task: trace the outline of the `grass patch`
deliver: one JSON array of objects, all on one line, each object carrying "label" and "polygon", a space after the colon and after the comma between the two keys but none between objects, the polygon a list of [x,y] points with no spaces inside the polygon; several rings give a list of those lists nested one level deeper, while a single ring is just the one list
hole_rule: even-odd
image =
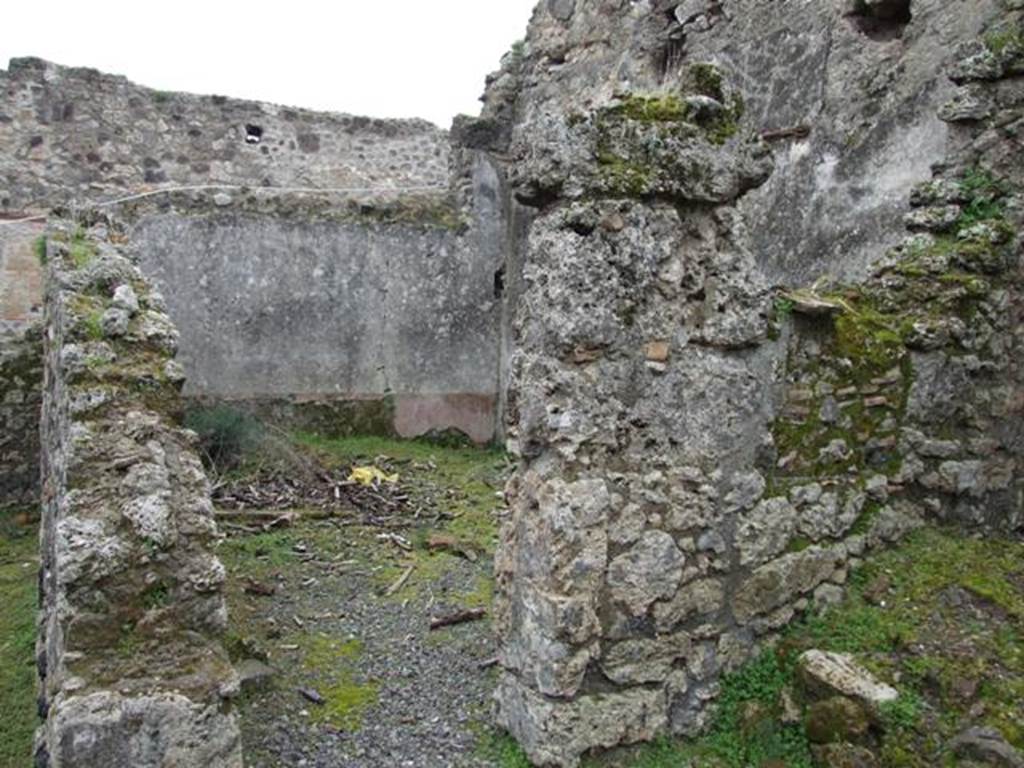
[{"label": "grass patch", "polygon": [[273,531],[265,533],[229,538],[222,543],[217,554],[224,560],[226,565],[236,567],[244,565],[246,570],[251,572],[255,563],[262,564],[258,569],[263,572],[286,567],[295,560],[294,546],[299,540],[298,536],[290,532]]},{"label": "grass patch", "polygon": [[44,236],[39,236],[33,243],[33,249],[40,266],[46,266],[48,257],[47,254],[47,238]]},{"label": "grass patch", "polygon": [[73,233],[69,247],[69,257],[75,269],[83,269],[91,262],[98,252],[96,245],[92,242],[88,240],[85,230],[79,228]]},{"label": "grass patch", "polygon": [[325,700],[325,705],[310,707],[312,722],[328,723],[343,730],[354,731],[360,729],[365,712],[378,701],[379,685],[372,681],[362,682],[357,679],[355,663],[364,652],[363,643],[356,639],[342,640],[321,634],[310,637],[305,643],[303,667],[324,682],[316,686]]},{"label": "grass patch", "polygon": [[9,533],[0,531],[0,600],[4,607],[0,620],[0,720],[4,724],[0,731],[0,767],[19,768],[30,764],[34,730],[37,724],[36,708],[35,631],[37,597],[36,586],[38,540],[34,530],[13,530]]},{"label": "grass patch", "polygon": [[479,736],[475,753],[478,758],[488,761],[501,768],[532,768],[532,764],[522,749],[510,735],[487,728]]}]

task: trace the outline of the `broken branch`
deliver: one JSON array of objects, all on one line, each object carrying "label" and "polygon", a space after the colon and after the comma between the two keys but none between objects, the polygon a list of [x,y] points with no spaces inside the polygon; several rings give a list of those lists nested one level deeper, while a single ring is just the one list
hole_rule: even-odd
[{"label": "broken branch", "polygon": [[483,619],[486,615],[486,609],[482,608],[477,608],[461,611],[448,616],[431,619],[430,628],[431,631],[450,626]]}]

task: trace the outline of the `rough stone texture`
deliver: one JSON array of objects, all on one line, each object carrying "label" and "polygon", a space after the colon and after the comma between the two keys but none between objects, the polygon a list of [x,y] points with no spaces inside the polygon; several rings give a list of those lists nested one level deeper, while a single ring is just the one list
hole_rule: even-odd
[{"label": "rough stone texture", "polygon": [[[504,639],[498,716],[538,765],[574,766],[582,753],[613,740],[602,733],[605,701],[614,699],[621,723],[648,722],[650,694],[666,696],[666,729],[688,735],[704,726],[721,672],[735,668],[802,612],[835,600],[850,561],[936,517],[984,530],[1015,531],[1021,527],[1020,268],[1021,249],[1020,50],[991,32],[1021,24],[1019,12],[993,0],[956,4],[915,0],[909,22],[874,6],[832,2],[542,2],[524,41],[489,79],[483,117],[457,130],[503,158],[514,202],[509,263],[515,288],[508,367],[507,433],[521,465],[508,490],[512,513],[499,548],[497,628]],[[624,725],[613,733],[624,743],[647,735]],[[543,724],[572,722],[571,735]]]},{"label": "rough stone texture", "polygon": [[[544,0],[535,11],[528,37],[489,79],[483,116],[457,120],[450,149],[450,200],[434,199],[408,219],[407,200],[276,199],[230,190],[125,209],[155,243],[201,230],[248,244],[226,270],[260,253],[253,231],[315,268],[336,263],[328,242],[366,242],[367,263],[382,263],[372,245],[411,238],[449,267],[483,262],[491,272],[491,305],[484,310],[485,269],[447,285],[467,294],[442,308],[441,328],[461,327],[452,306],[497,327],[494,379],[518,471],[508,487],[511,510],[496,559],[501,674],[498,717],[540,765],[572,766],[586,750],[702,728],[723,672],[734,669],[802,612],[835,599],[852,560],[934,518],[981,530],[1018,531],[1024,522],[1021,269],[1023,72],[1020,2],[913,0],[909,20],[888,13],[884,3],[735,0]],[[222,104],[137,90],[120,80],[21,61],[7,75],[13,106],[0,128],[28,142],[3,166],[34,179],[8,207],[50,199],[66,170],[76,194],[110,191],[124,182],[109,168],[79,175],[90,151],[50,172],[32,159],[50,146],[23,129],[42,122],[70,148],[78,135],[100,144],[88,117],[79,132],[67,131],[83,108],[62,102],[47,82],[111,86],[113,112],[142,132],[172,103],[205,115]],[[171,158],[140,154],[150,138],[132,133],[124,146],[126,187],[229,175],[255,185],[284,126],[266,119],[260,142],[247,142],[240,112],[232,125],[195,138],[200,164],[170,173]],[[166,352],[178,341],[170,322],[141,303],[136,315],[116,273],[109,281],[111,305],[88,317],[94,344],[78,357],[102,365],[133,335]],[[141,495],[123,510],[124,526],[158,545],[182,535],[168,506],[147,491],[161,476],[148,470],[125,477]],[[67,550],[68,573],[88,579],[123,556],[123,544],[89,519],[68,531],[100,541],[102,561]],[[354,372],[377,398],[404,376],[372,347]],[[287,295],[256,293],[275,313],[260,318],[254,348],[289,322]],[[395,430],[426,422],[448,392],[387,414]],[[89,387],[69,398],[78,413],[109,407],[110,390]],[[169,251],[161,266],[180,284],[196,254]],[[239,291],[210,294],[239,314],[260,312]],[[340,355],[323,370],[296,370],[322,389],[338,371]],[[242,380],[256,392],[283,372],[269,367]],[[308,172],[282,160],[275,187]],[[382,295],[393,276],[371,274],[381,282],[350,285]],[[267,288],[312,288],[287,274],[279,287],[260,269]],[[287,239],[292,215],[311,221],[301,238]],[[331,164],[312,163],[309,172],[319,186]],[[318,142],[296,136],[296,145],[316,157]],[[426,374],[458,377],[463,364]]]},{"label": "rough stone texture", "polygon": [[560,763],[565,753],[577,754],[596,746],[611,747],[619,744],[651,739],[666,726],[667,718],[665,694],[660,691],[637,688],[621,693],[614,693],[599,697],[587,697],[568,703],[559,703],[532,692],[506,677],[499,684],[498,695],[504,703],[504,716],[510,727],[528,743],[543,745],[531,754],[531,760],[540,765]]},{"label": "rough stone texture", "polygon": [[805,685],[820,695],[837,695],[855,700],[876,711],[880,705],[897,700],[899,694],[894,688],[878,680],[869,672],[856,663],[849,655],[828,652],[812,649],[802,654],[798,660],[799,672]]},{"label": "rough stone texture", "polygon": [[[236,768],[242,766],[239,733],[229,699],[238,692],[238,680],[218,639],[227,622],[222,589],[225,571],[210,551],[216,532],[208,482],[193,445],[195,436],[174,425],[180,404],[181,370],[173,358],[178,336],[136,264],[124,255],[122,228],[88,213],[78,220],[53,220],[49,228],[46,297],[46,390],[43,405],[43,496],[40,633],[37,641],[42,710],[47,717],[37,736],[36,765],[52,767],[130,765],[161,768],[203,765]],[[127,305],[128,326],[113,333],[98,320],[113,302]]]},{"label": "rough stone texture", "polygon": [[[385,120],[318,112],[221,97],[162,92],[138,86],[124,78],[88,69],[63,67],[36,59],[14,59],[6,72],[0,71],[0,145],[8,148],[0,160],[0,211],[43,209],[70,198],[84,202],[108,199],[130,191],[169,185],[214,184],[316,188],[446,187],[448,179],[448,144],[445,132],[422,120]],[[259,131],[258,142],[249,135]]]},{"label": "rough stone texture", "polygon": [[44,225],[35,223],[11,224],[0,219],[0,508],[8,506],[30,506],[38,501],[39,453],[39,411],[42,394],[42,343],[40,330],[42,311],[42,271],[35,245]]},{"label": "rough stone texture", "polygon": [[960,734],[953,740],[951,747],[958,756],[970,759],[980,760],[983,764],[998,766],[1002,768],[1024,768],[1024,755],[1007,742],[1000,732],[992,728],[980,727],[973,727]]}]

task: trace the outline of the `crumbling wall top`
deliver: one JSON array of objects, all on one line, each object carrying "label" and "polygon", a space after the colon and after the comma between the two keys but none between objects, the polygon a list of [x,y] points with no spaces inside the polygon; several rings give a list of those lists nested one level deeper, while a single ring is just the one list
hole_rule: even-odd
[{"label": "crumbling wall top", "polygon": [[0,211],[15,212],[49,207],[66,200],[98,201],[129,192],[175,185],[230,184],[271,187],[352,189],[443,188],[448,184],[448,133],[424,120],[381,119],[321,112],[252,101],[160,91],[138,86],[125,78],[83,68],[69,68],[32,58],[12,60],[7,71],[0,71],[0,143],[7,149],[0,160]]}]

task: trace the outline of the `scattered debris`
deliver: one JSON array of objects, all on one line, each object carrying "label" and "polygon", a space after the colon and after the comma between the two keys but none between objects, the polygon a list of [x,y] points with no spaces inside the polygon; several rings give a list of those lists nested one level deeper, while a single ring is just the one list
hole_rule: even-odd
[{"label": "scattered debris", "polygon": [[466,546],[453,536],[445,534],[438,534],[436,533],[429,536],[427,542],[427,549],[431,551],[445,551],[462,556],[471,562],[476,562],[478,558],[477,552]]},{"label": "scattered debris", "polygon": [[305,687],[298,688],[298,693],[304,698],[314,704],[322,707],[326,702],[322,695],[314,689]]},{"label": "scattered debris", "polygon": [[348,482],[355,483],[365,486],[375,487],[382,483],[395,484],[398,480],[398,474],[389,474],[375,466],[362,466],[360,467],[353,467],[349,476]]},{"label": "scattered debris", "polygon": [[415,567],[414,565],[410,565],[395,582],[391,584],[385,592],[385,596],[392,596],[403,587],[413,573]]},{"label": "scattered debris", "polygon": [[413,545],[405,538],[398,534],[386,532],[377,535],[378,540],[385,541],[393,544],[407,552],[413,551]]},{"label": "scattered debris", "polygon": [[[343,469],[333,470],[319,468],[314,472],[299,474],[264,469],[245,479],[222,484],[212,492],[218,518],[234,520],[256,521],[274,527],[291,525],[299,518],[294,509],[302,509],[303,518],[333,517],[345,511],[363,515],[362,523],[375,525],[407,510],[409,498],[395,483],[382,483],[367,485],[349,481],[350,473]],[[274,510],[287,511],[284,515]]]},{"label": "scattered debris", "polygon": [[875,605],[884,605],[885,601],[885,595],[889,592],[891,585],[891,578],[885,574],[880,574],[871,581],[863,590],[863,595],[866,601]]},{"label": "scattered debris", "polygon": [[844,303],[839,300],[819,296],[807,291],[794,291],[783,294],[783,298],[791,302],[793,312],[811,316],[824,316],[837,314],[845,311]]},{"label": "scattered debris", "polygon": [[430,623],[430,629],[435,630],[450,626],[483,619],[487,613],[486,609],[482,608],[464,610],[447,616],[432,619]]},{"label": "scattered debris", "polygon": [[878,680],[868,671],[855,662],[850,655],[812,649],[807,651],[800,656],[798,663],[802,679],[808,688],[847,697],[863,704],[874,712],[882,704],[895,701],[900,694],[892,687]]},{"label": "scattered debris", "polygon": [[247,578],[244,582],[243,587],[243,591],[248,594],[260,596],[271,596],[275,594],[277,590],[276,584],[266,584]]}]

